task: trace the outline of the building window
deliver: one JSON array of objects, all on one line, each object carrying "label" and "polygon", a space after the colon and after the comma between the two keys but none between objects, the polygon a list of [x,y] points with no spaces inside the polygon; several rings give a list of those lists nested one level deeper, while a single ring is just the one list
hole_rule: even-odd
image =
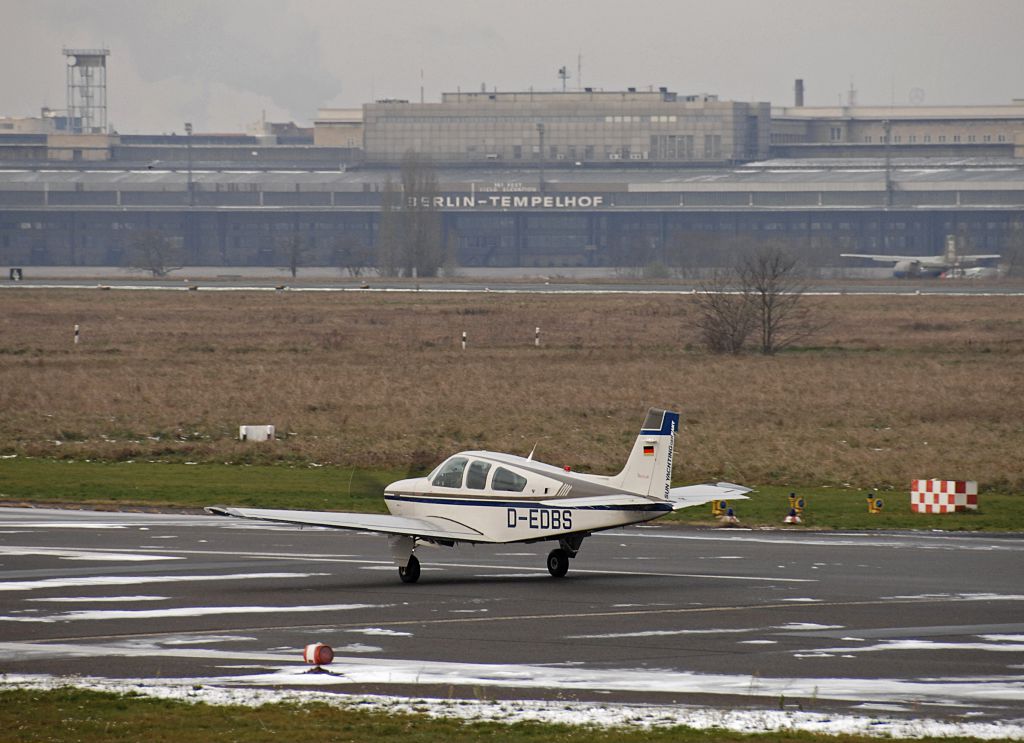
[{"label": "building window", "polygon": [[999,136],[998,134],[998,142],[1003,143],[1001,142],[1005,142],[1005,135],[1000,134]]},{"label": "building window", "polygon": [[924,143],[931,143],[931,135],[924,135],[923,139]]},{"label": "building window", "polygon": [[872,137],[869,135],[864,137],[866,138],[864,139],[865,143],[871,143],[872,141]]},{"label": "building window", "polygon": [[953,135],[953,142],[958,144],[961,140],[961,135]]},{"label": "building window", "polygon": [[908,138],[908,143],[916,143],[916,139],[917,139],[916,135],[909,135]]},{"label": "building window", "polygon": [[972,143],[975,142],[976,138],[975,135],[968,135],[968,142]]},{"label": "building window", "polygon": [[945,143],[946,141],[946,135],[939,135],[938,140],[941,143]]},{"label": "building window", "polygon": [[830,127],[830,141],[841,141],[842,131],[841,127]]}]

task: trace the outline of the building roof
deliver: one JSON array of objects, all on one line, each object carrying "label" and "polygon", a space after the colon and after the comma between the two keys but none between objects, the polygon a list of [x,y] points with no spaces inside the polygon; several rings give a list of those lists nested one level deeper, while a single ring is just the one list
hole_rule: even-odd
[{"label": "building roof", "polygon": [[[763,190],[767,191],[874,190],[884,187],[884,160],[869,158],[853,160],[797,160],[765,161],[729,168],[544,168],[544,184],[551,190],[588,190],[709,192]],[[192,169],[192,180],[205,190],[233,187],[242,190],[288,191],[353,191],[382,188],[388,180],[399,181],[397,169],[376,168],[337,170],[268,169],[264,170],[211,170],[198,167]],[[891,178],[903,190],[1024,190],[1024,162],[1010,159],[932,160],[907,158],[892,161]],[[38,169],[0,169],[0,190],[177,190],[187,188],[187,169],[65,169],[50,167]],[[540,178],[538,169],[490,168],[437,168],[436,173],[442,191],[530,191],[535,189]]]}]

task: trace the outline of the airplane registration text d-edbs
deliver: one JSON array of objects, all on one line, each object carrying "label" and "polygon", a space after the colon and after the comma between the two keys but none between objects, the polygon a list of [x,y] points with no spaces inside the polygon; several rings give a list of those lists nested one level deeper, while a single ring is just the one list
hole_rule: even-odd
[{"label": "airplane registration text d-edbs", "polygon": [[463,451],[448,458],[427,476],[396,481],[385,488],[384,497],[390,515],[375,514],[219,507],[206,508],[212,514],[283,523],[374,532],[386,535],[402,581],[411,584],[419,579],[420,565],[414,551],[420,542],[451,546],[459,543],[492,544],[550,541],[559,543],[547,556],[547,568],[553,577],[565,576],[571,558],[575,558],[585,538],[595,532],[652,520],[675,510],[716,500],[743,499],[749,488],[729,483],[705,484],[671,488],[674,443],[679,424],[678,412],[650,408],[622,472],[612,476],[577,473],[525,457],[486,451]]}]

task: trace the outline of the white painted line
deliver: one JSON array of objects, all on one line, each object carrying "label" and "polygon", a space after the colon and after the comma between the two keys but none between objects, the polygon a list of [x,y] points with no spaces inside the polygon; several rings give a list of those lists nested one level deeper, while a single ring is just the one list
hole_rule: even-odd
[{"label": "white painted line", "polygon": [[370,628],[354,629],[347,629],[346,632],[353,633],[376,636],[405,637],[413,637],[412,633],[381,628],[369,627]]},{"label": "white painted line", "polygon": [[45,579],[30,581],[14,581],[0,582],[0,591],[23,591],[59,588],[95,586],[113,586],[147,584],[205,582],[215,582],[231,580],[276,579],[293,579],[324,576],[331,575],[327,573],[246,573],[241,574],[217,575],[144,576],[107,576]]},{"label": "white painted line", "polygon": [[710,635],[757,632],[758,628],[738,628],[736,629],[693,629],[671,630],[654,630],[618,633],[594,634],[568,635],[565,639],[607,639],[674,636],[685,635]]},{"label": "white painted line", "polygon": [[19,556],[51,556],[66,560],[93,561],[142,562],[147,561],[180,560],[185,558],[166,555],[143,554],[97,549],[81,549],[75,550],[25,546],[0,546],[0,555]]},{"label": "white painted line", "polygon": [[126,603],[156,601],[164,601],[169,600],[169,597],[148,595],[138,595],[134,596],[106,596],[84,597],[61,597],[29,598],[24,601],[31,602],[62,603]]},{"label": "white painted line", "polygon": [[299,613],[322,613],[377,608],[387,608],[393,605],[355,604],[329,604],[327,605],[293,606],[226,606],[188,607],[142,610],[107,610],[75,611],[52,615],[12,616],[0,616],[0,621],[42,623],[82,621],[137,620],[250,614]]}]

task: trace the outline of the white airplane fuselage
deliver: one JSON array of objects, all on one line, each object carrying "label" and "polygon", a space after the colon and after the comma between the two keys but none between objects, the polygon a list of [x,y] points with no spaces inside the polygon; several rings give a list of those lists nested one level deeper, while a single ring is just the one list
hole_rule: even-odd
[{"label": "white airplane fuselage", "polygon": [[240,508],[212,506],[205,509],[213,514],[281,523],[376,532],[386,535],[403,583],[416,583],[421,572],[415,552],[417,544],[502,543],[552,541],[559,545],[547,555],[547,569],[553,577],[563,577],[584,540],[591,533],[655,519],[674,510],[727,499],[745,499],[749,488],[725,482],[671,488],[674,445],[680,414],[670,410],[650,408],[623,469],[616,475],[604,476],[578,473],[515,455],[485,451],[465,451],[449,457],[427,476],[390,483],[383,494],[389,515],[380,514]]},{"label": "white airplane fuselage", "polygon": [[[608,477],[574,473],[522,457],[483,451],[467,451],[452,456],[426,477],[407,479],[392,483],[385,489],[384,498],[390,514],[403,517],[442,519],[478,532],[482,542],[540,541],[574,533],[588,533],[651,520],[672,511],[672,504],[660,497],[643,495],[626,496],[608,484]],[[463,477],[456,488],[438,485],[438,476],[449,464],[465,459],[465,469],[488,470],[477,483]],[[521,490],[508,489],[522,486]]]}]

